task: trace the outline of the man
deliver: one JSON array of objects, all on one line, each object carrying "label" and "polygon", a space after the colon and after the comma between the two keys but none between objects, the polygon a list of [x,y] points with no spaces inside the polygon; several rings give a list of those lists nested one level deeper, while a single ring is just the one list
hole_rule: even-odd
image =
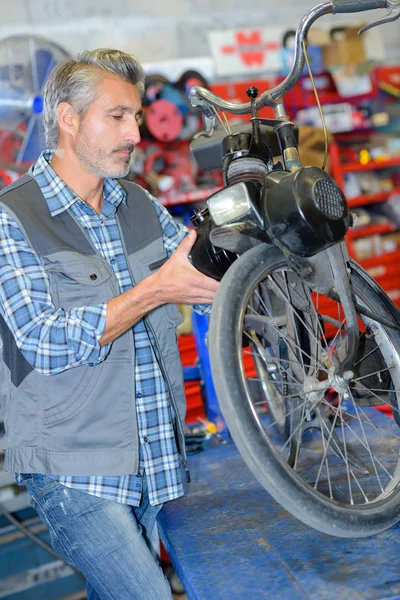
[{"label": "man", "polygon": [[7,435],[6,468],[17,473],[17,482],[28,487],[33,505],[49,529],[53,547],[86,576],[88,599],[159,600],[171,597],[168,585],[154,557],[157,552],[156,516],[164,502],[183,495],[179,454],[186,469],[183,429],[185,406],[182,372],[174,329],[181,319],[175,303],[195,304],[200,311],[213,302],[218,283],[195,270],[188,257],[196,235],[175,224],[165,209],[136,184],[114,180],[127,176],[131,153],[140,140],[138,124],[141,114],[141,97],[144,89],[142,68],[134,57],[118,51],[101,49],[81,54],[77,60],[68,59],[56,67],[47,81],[44,100],[44,120],[48,146],[29,173],[0,193],[0,325],[4,356],[1,363],[2,401]]}]

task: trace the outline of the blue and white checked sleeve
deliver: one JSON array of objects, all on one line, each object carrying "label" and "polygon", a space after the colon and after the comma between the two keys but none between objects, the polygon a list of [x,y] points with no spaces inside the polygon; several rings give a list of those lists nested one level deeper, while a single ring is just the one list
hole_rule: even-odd
[{"label": "blue and white checked sleeve", "polygon": [[96,364],[104,360],[110,349],[110,344],[100,347],[99,341],[105,331],[106,315],[106,303],[95,306],[80,307],[70,310],[56,309],[52,301],[49,278],[38,256],[26,241],[14,219],[4,210],[0,208],[0,313],[13,335],[18,347],[28,362],[39,372],[44,375],[52,375],[77,366],[90,363]]},{"label": "blue and white checked sleeve", "polygon": [[[159,203],[149,192],[148,194],[152,201],[159,218],[163,233],[163,242],[167,252],[167,255],[170,257],[182,241],[188,234],[189,230],[185,225],[176,223],[166,208]],[[201,314],[211,314],[212,305],[206,304],[197,304],[192,306],[195,311]]]}]

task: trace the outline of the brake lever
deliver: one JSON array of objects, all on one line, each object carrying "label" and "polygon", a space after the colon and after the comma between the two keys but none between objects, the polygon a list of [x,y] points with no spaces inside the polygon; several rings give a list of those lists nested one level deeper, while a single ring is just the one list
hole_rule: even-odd
[{"label": "brake lever", "polygon": [[209,104],[202,98],[197,95],[197,88],[200,86],[194,86],[189,93],[189,100],[192,107],[198,109],[202,114],[203,121],[205,129],[199,132],[194,135],[193,139],[197,139],[200,137],[210,137],[212,136],[217,125],[217,111],[211,108]]},{"label": "brake lever", "polygon": [[216,127],[217,127],[217,118],[214,114],[214,116],[208,116],[204,114],[202,115],[205,128],[205,129],[197,133],[193,136],[193,139],[197,139],[200,137],[208,137],[208,138],[212,136]]},{"label": "brake lever", "polygon": [[359,30],[358,35],[361,35],[374,27],[387,23],[392,22],[398,19],[400,15],[400,0],[388,0],[388,7],[387,5],[388,12],[387,16],[380,19],[365,26]]}]

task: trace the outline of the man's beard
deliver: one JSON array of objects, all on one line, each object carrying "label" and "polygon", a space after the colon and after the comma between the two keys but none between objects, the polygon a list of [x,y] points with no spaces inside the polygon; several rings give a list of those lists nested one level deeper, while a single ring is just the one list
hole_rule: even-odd
[{"label": "man's beard", "polygon": [[103,150],[89,150],[86,141],[82,135],[80,135],[75,146],[75,151],[78,157],[81,161],[86,169],[101,179],[110,178],[122,178],[128,175],[130,168],[130,154],[126,156],[126,164],[111,166],[109,164],[112,160],[114,153],[121,150],[129,150],[131,153],[135,147],[133,145],[125,146],[127,145],[120,146],[107,151]]}]

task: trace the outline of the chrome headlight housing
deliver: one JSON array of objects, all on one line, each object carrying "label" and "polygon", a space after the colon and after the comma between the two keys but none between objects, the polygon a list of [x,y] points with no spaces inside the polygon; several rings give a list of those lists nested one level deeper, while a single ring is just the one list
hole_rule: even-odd
[{"label": "chrome headlight housing", "polygon": [[263,228],[263,220],[258,209],[260,193],[260,186],[250,180],[246,182],[241,182],[228,186],[217,192],[208,198],[207,203],[210,215],[215,225],[220,226],[230,223],[245,220],[251,221]]}]

